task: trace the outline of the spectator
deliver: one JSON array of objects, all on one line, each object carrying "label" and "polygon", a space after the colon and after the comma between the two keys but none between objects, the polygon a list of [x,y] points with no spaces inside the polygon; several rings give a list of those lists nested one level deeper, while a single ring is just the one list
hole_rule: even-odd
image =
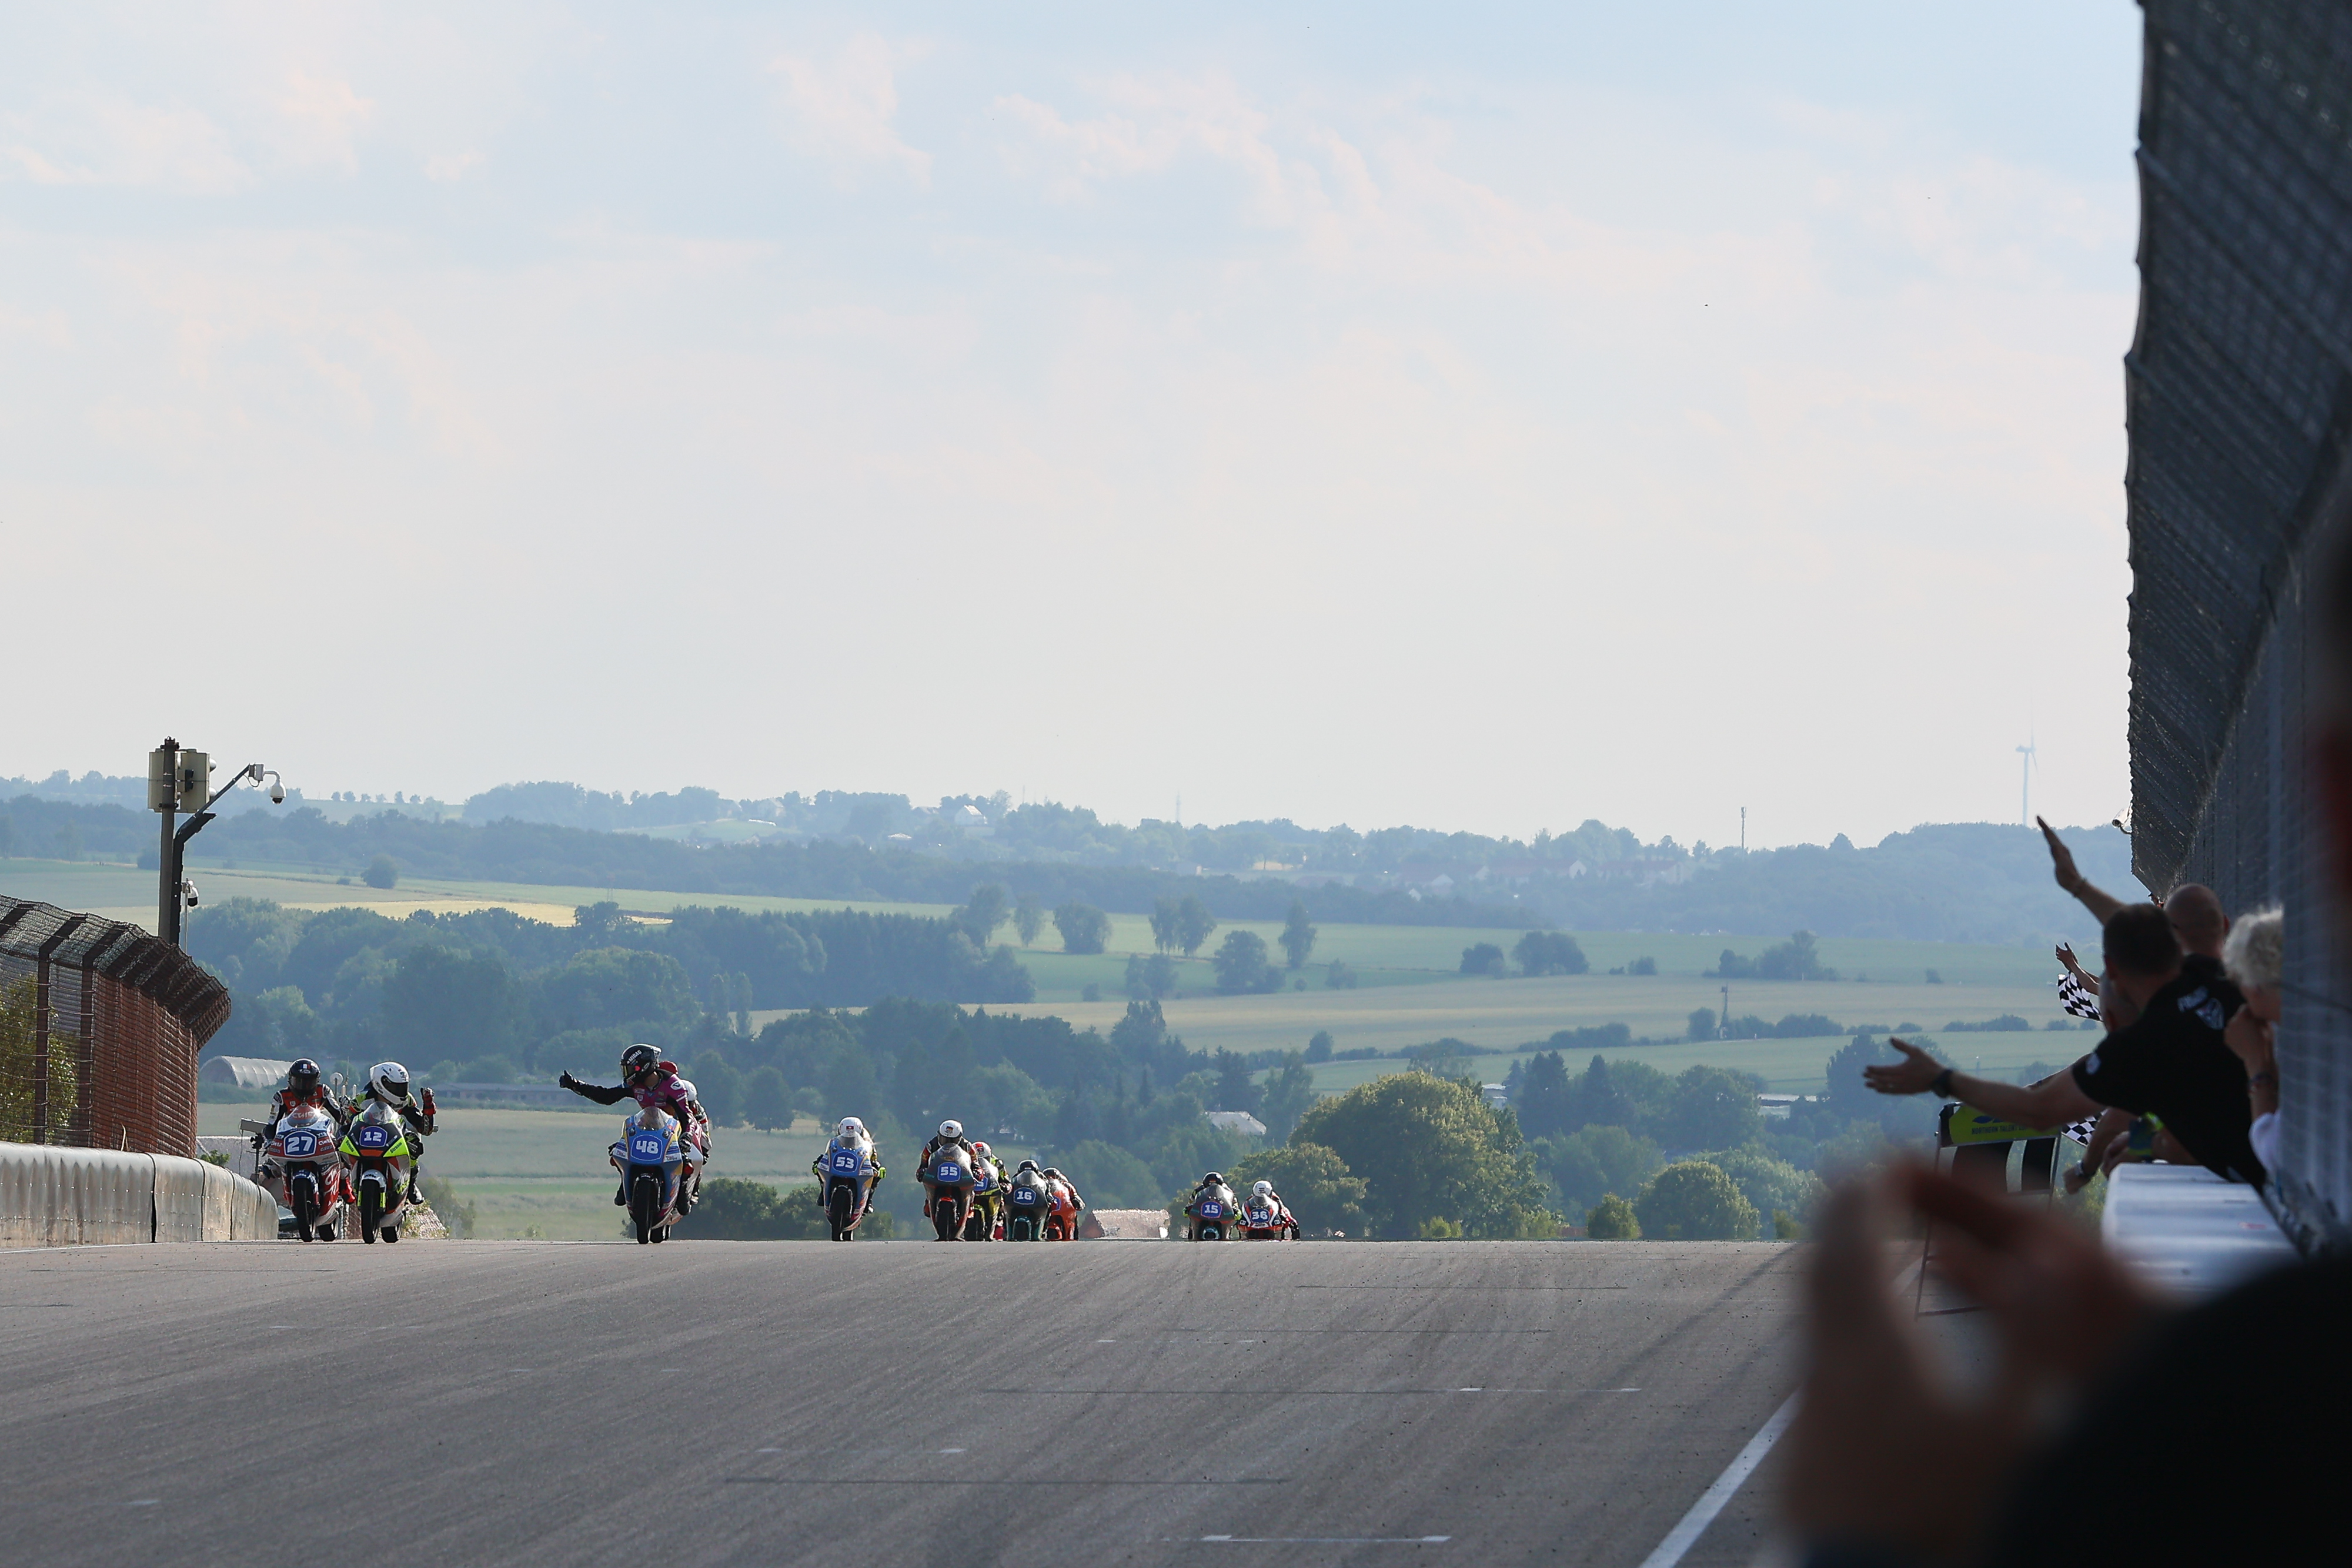
[{"label": "spectator", "polygon": [[[2026,1087],[1958,1073],[1901,1039],[1889,1040],[1906,1060],[1864,1070],[1865,1083],[1884,1094],[1934,1092],[2032,1127],[2053,1127],[2099,1113],[2103,1107],[2158,1115],[2188,1155],[2226,1178],[2262,1185],[2266,1173],[2249,1143],[2243,1069],[2222,1040],[2223,1024],[2242,1000],[2225,978],[2189,968],[2167,913],[2142,904],[2116,908],[2104,927],[2106,965],[2102,998],[2132,1022],[2114,1030],[2070,1071]],[[2079,1186],[2083,1166],[2070,1177]]]},{"label": "spectator", "polygon": [[[2230,926],[2218,896],[2210,888],[2197,883],[2183,883],[2168,898],[2157,901],[2173,926],[2190,971],[2208,978],[2221,977],[2222,947]],[[2084,904],[2102,925],[2126,905],[2087,881],[2077,867],[2072,853],[2045,820],[2036,818],[2053,858],[2053,874],[2060,886]],[[2071,949],[2061,951],[2061,960],[2073,967]]]},{"label": "spectator", "polygon": [[2279,1088],[2274,1053],[2274,1030],[2282,1013],[2283,913],[2274,907],[2242,919],[2231,929],[2222,958],[2230,977],[2243,994],[2245,1004],[2228,1022],[2224,1040],[2242,1061],[2247,1077],[2251,1124],[2248,1137],[2257,1157],[2267,1169],[2275,1164],[2278,1125]]}]

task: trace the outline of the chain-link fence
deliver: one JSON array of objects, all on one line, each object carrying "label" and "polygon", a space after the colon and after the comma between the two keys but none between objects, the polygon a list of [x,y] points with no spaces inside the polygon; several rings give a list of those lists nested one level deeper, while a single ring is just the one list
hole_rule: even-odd
[{"label": "chain-link fence", "polygon": [[0,1140],[188,1155],[195,1152],[196,1052],[227,1019],[231,1003],[223,985],[183,952],[125,923],[0,895]]},{"label": "chain-link fence", "polygon": [[2205,881],[2234,913],[2277,902],[2288,908],[2287,1009],[2281,1040],[2284,1148],[2273,1191],[2305,1242],[2352,1242],[2352,1015],[2321,875],[2319,828],[2307,772],[2305,578],[2343,526],[2352,490],[2352,11],[2263,0],[2148,0],[2141,131],[2141,312],[2127,370],[2132,595],[2130,742],[2136,871],[2153,889]]}]

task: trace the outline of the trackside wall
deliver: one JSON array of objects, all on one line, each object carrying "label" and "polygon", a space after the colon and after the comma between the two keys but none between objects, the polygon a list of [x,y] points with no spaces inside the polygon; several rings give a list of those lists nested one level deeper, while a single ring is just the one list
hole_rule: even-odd
[{"label": "trackside wall", "polygon": [[278,1233],[278,1204],[255,1183],[205,1162],[170,1156],[0,1142],[0,1247],[39,1247],[139,1242],[274,1239]]}]

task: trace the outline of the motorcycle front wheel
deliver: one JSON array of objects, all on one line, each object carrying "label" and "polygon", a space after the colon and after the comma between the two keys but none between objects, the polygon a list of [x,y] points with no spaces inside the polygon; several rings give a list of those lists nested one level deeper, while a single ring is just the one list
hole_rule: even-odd
[{"label": "motorcycle front wheel", "polygon": [[362,1186],[359,1199],[360,1227],[363,1241],[372,1244],[378,1239],[383,1205],[383,1196],[381,1188],[373,1183]]},{"label": "motorcycle front wheel", "polygon": [[289,1205],[295,1218],[297,1232],[306,1243],[313,1239],[317,1212],[315,1183],[308,1180],[289,1181]]},{"label": "motorcycle front wheel", "polygon": [[648,1244],[655,1239],[653,1234],[658,1216],[659,1200],[657,1182],[650,1176],[641,1176],[632,1183],[629,1206],[637,1241],[640,1245]]},{"label": "motorcycle front wheel", "polygon": [[848,1186],[836,1181],[830,1196],[828,1206],[828,1216],[834,1239],[837,1241],[849,1239],[853,1234],[851,1218],[854,1207],[854,1201]]}]

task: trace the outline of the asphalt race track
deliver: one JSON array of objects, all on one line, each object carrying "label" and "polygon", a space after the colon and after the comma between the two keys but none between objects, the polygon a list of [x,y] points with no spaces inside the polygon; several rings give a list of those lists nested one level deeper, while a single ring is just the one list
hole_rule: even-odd
[{"label": "asphalt race track", "polygon": [[[6,1560],[27,1564],[317,1561],[437,1564],[1051,1564],[1640,1563],[1793,1388],[1800,1249],[1766,1243],[847,1244],[410,1243],[391,1247],[256,1243],[0,1252],[0,1400],[10,1446],[0,1525]],[[1765,1510],[1753,1481],[1683,1561],[1693,1566],[1751,1562]]]}]

